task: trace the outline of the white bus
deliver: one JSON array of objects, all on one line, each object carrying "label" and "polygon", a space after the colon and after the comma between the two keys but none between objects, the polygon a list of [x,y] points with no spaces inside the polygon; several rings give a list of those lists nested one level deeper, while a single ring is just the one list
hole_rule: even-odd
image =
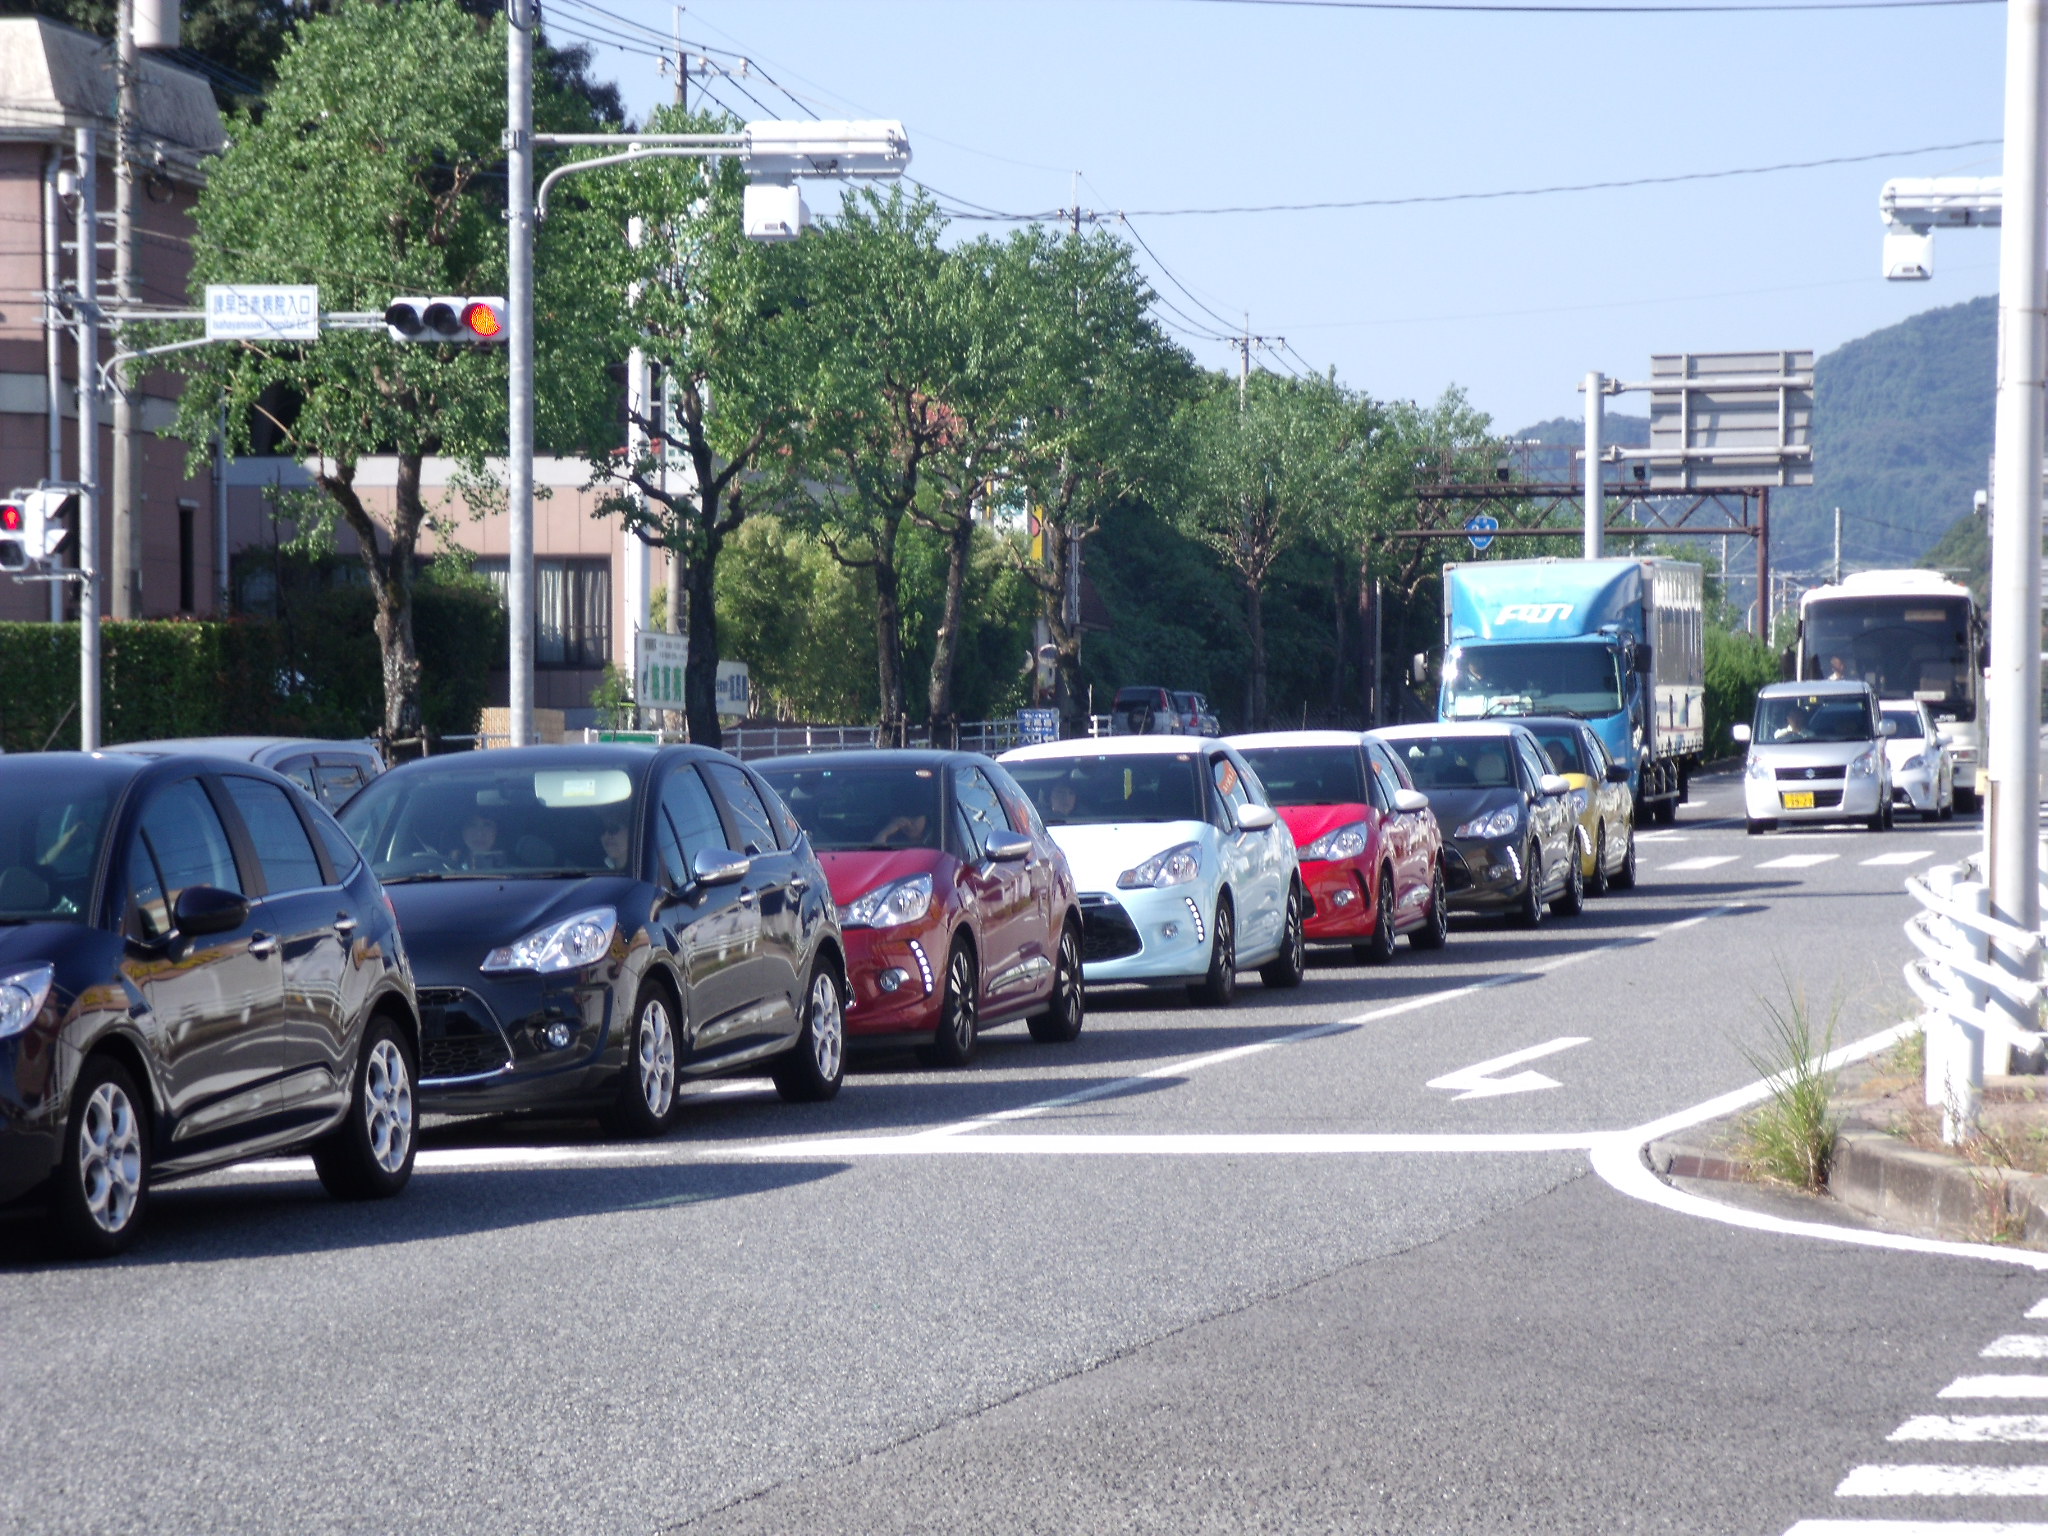
[{"label": "white bus", "polygon": [[1974,809],[1983,786],[1982,709],[1985,625],[1969,590],[1930,570],[1906,570],[1855,572],[1838,584],[1811,589],[1802,596],[1795,671],[1800,679],[1843,677],[1868,681],[1884,700],[1918,699],[1927,703],[1937,722],[1951,728],[1955,761],[1955,796],[1958,809]]}]

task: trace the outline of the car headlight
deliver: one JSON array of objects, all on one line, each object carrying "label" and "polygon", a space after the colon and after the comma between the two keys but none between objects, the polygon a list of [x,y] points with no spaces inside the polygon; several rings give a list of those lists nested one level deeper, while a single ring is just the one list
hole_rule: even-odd
[{"label": "car headlight", "polygon": [[1300,860],[1337,860],[1357,857],[1365,851],[1369,834],[1369,826],[1362,822],[1347,825],[1327,832],[1299,852]]},{"label": "car headlight", "polygon": [[1121,889],[1160,888],[1193,882],[1200,876],[1201,852],[1197,844],[1185,843],[1170,848],[1119,874],[1116,884]]},{"label": "car headlight", "polygon": [[1854,776],[1875,776],[1879,770],[1880,755],[1877,748],[1871,748],[1860,755],[1849,764],[1848,773]]},{"label": "car headlight", "polygon": [[1928,766],[1925,754],[1916,753],[1904,760],[1900,767],[1900,771],[1908,772],[1922,770]]},{"label": "car headlight", "polygon": [[1518,806],[1508,806],[1467,821],[1455,830],[1454,837],[1487,840],[1506,837],[1513,833],[1520,823],[1521,812]]},{"label": "car headlight", "polygon": [[0,976],[0,1039],[22,1033],[41,1012],[53,984],[53,966],[45,963]]},{"label": "car headlight", "polygon": [[869,891],[840,909],[841,927],[890,927],[917,921],[929,912],[933,895],[932,875],[925,873],[888,882]]},{"label": "car headlight", "polygon": [[1770,768],[1759,758],[1752,754],[1747,760],[1746,769],[1746,776],[1751,779],[1761,781],[1770,780],[1772,776]]},{"label": "car headlight", "polygon": [[479,968],[486,973],[525,971],[549,973],[589,966],[604,956],[611,948],[617,927],[617,913],[612,907],[590,909],[533,931],[513,943],[491,951]]}]

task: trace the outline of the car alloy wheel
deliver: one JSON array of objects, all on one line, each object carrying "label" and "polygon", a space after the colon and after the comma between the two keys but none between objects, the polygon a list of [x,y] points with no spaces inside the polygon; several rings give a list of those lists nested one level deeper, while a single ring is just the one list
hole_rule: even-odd
[{"label": "car alloy wheel", "polygon": [[1189,987],[1192,1001],[1213,1006],[1227,1006],[1234,1002],[1237,991],[1237,971],[1234,930],[1234,916],[1229,896],[1225,894],[1219,898],[1212,926],[1211,959],[1204,980]]},{"label": "car alloy wheel", "polygon": [[1030,1017],[1028,1025],[1034,1040],[1047,1043],[1064,1043],[1076,1039],[1083,1026],[1085,1005],[1082,952],[1077,925],[1072,919],[1063,927],[1057,949],[1052,993],[1045,1010]]},{"label": "car alloy wheel", "polygon": [[1396,952],[1395,905],[1392,872],[1383,865],[1377,873],[1374,928],[1370,937],[1357,947],[1359,958],[1369,964],[1382,964],[1391,960]]},{"label": "car alloy wheel", "polygon": [[1435,950],[1443,947],[1449,936],[1447,893],[1442,867],[1440,863],[1433,869],[1428,920],[1421,926],[1411,931],[1409,937],[1410,946],[1419,950]]},{"label": "car alloy wheel", "polygon": [[1604,821],[1597,828],[1591,874],[1585,881],[1586,894],[1595,896],[1604,895],[1608,888],[1608,873],[1606,865],[1606,834]]},{"label": "car alloy wheel", "polygon": [[1584,879],[1575,830],[1566,863],[1567,873],[1563,889],[1553,903],[1551,910],[1557,915],[1563,917],[1576,916],[1584,907]]},{"label": "car alloy wheel", "polygon": [[1542,892],[1544,879],[1540,852],[1532,844],[1526,855],[1526,883],[1524,893],[1514,913],[1517,925],[1532,928],[1539,926],[1544,918],[1545,902]]},{"label": "car alloy wheel", "polygon": [[939,1023],[933,1045],[933,1056],[939,1064],[951,1067],[964,1066],[972,1060],[978,1043],[978,971],[973,950],[965,937],[956,939],[949,955],[941,999]]},{"label": "car alloy wheel", "polygon": [[1285,911],[1283,936],[1280,952],[1260,969],[1261,983],[1270,988],[1286,989],[1299,986],[1305,977],[1305,943],[1300,887],[1290,882]]},{"label": "car alloy wheel", "polygon": [[387,1174],[394,1174],[405,1164],[412,1142],[414,1127],[414,1103],[410,1071],[395,1039],[379,1039],[371,1051],[364,1079],[363,1109],[366,1137],[372,1159]]},{"label": "car alloy wheel", "polygon": [[1637,879],[1637,851],[1634,829],[1632,824],[1628,830],[1624,854],[1620,864],[1611,878],[1610,885],[1617,889],[1629,889],[1635,886]]},{"label": "car alloy wheel", "polygon": [[353,1079],[350,1107],[341,1124],[312,1146],[316,1172],[331,1197],[346,1200],[380,1198],[396,1194],[405,1187],[411,1175],[417,1125],[413,1062],[405,1041],[389,1018],[374,1017],[366,1028]]},{"label": "car alloy wheel", "polygon": [[815,962],[806,992],[802,1026],[796,1041],[771,1067],[771,1075],[780,1096],[787,1102],[823,1102],[836,1096],[843,1080],[845,1052],[844,1000],[841,980],[830,956],[821,954]]},{"label": "car alloy wheel", "polygon": [[674,1033],[665,1002],[655,995],[644,1002],[636,1031],[637,1051],[636,1074],[641,1094],[650,1115],[657,1119],[666,1119],[674,1105],[676,1084],[676,1050]]}]

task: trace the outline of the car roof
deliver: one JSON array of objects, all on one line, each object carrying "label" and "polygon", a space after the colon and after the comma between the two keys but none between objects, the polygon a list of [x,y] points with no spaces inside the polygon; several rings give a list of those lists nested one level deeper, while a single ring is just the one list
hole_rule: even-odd
[{"label": "car roof", "polygon": [[958,764],[976,764],[987,761],[982,754],[961,750],[918,748],[886,748],[882,749],[854,749],[808,754],[788,754],[752,761],[751,766],[764,773],[772,768],[812,767],[835,768],[928,768]]},{"label": "car roof", "polygon": [[1887,710],[1915,710],[1926,707],[1925,701],[1912,698],[1904,699],[1880,699],[1880,707]]},{"label": "car roof", "polygon": [[1016,748],[1002,754],[997,761],[1008,762],[1108,755],[1181,755],[1223,745],[1220,739],[1183,735],[1153,734],[1149,735],[1077,738]]},{"label": "car roof", "polygon": [[271,736],[221,736],[215,737],[169,738],[139,741],[112,745],[104,750],[149,754],[191,753],[253,761],[260,754],[273,749],[336,750],[375,751],[374,743],[366,739],[336,739]]},{"label": "car roof", "polygon": [[1511,737],[1523,721],[1519,717],[1512,719],[1469,721],[1444,721],[1377,728],[1368,734],[1387,740],[1421,740],[1455,738],[1482,739],[1492,737]]},{"label": "car roof", "polygon": [[1297,730],[1233,735],[1223,738],[1227,744],[1240,750],[1268,747],[1359,746],[1364,733],[1326,730]]},{"label": "car roof", "polygon": [[1870,696],[1874,693],[1868,682],[1852,679],[1828,680],[1789,681],[1768,684],[1758,690],[1757,698],[1775,697],[1832,695],[1847,696],[1857,695]]}]

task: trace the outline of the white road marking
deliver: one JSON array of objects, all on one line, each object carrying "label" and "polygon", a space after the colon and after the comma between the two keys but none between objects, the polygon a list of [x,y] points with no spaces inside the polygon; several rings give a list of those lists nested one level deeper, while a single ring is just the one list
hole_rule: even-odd
[{"label": "white road marking", "polygon": [[2048,1524],[2033,1522],[1973,1522],[1890,1520],[1817,1519],[1798,1521],[1784,1536],[2048,1536]]},{"label": "white road marking", "polygon": [[1840,857],[1837,853],[1824,854],[1798,854],[1785,856],[1758,864],[1756,868],[1765,870],[1774,869],[1799,869],[1811,867],[1830,862]]},{"label": "white road marking", "polygon": [[2048,1359],[2048,1335],[2006,1335],[1998,1338],[1980,1352],[1980,1358],[2023,1359]]},{"label": "white road marking", "polygon": [[2024,1315],[2026,1320],[2048,1320],[2048,1297],[2034,1304]]},{"label": "white road marking", "polygon": [[1836,1489],[1837,1497],[1948,1497],[1956,1496],[2035,1497],[2048,1494],[2048,1466],[1988,1466],[1932,1464],[1887,1466],[1867,1465],[1854,1468]]},{"label": "white road marking", "polygon": [[1863,867],[1886,867],[1911,865],[1934,856],[1934,850],[1903,850],[1883,854],[1860,861]]},{"label": "white road marking", "polygon": [[1426,1082],[1429,1088],[1453,1091],[1456,1095],[1455,1102],[1557,1088],[1563,1084],[1536,1071],[1524,1071],[1508,1077],[1493,1077],[1496,1072],[1588,1042],[1588,1037],[1561,1037],[1544,1044],[1509,1053],[1441,1076]]},{"label": "white road marking", "polygon": [[1933,1441],[1960,1443],[2023,1443],[2048,1442],[2048,1415],[1999,1415],[1965,1416],[1915,1416],[1887,1437],[1890,1442]]},{"label": "white road marking", "polygon": [[706,1155],[765,1160],[942,1155],[1111,1156],[1203,1156],[1461,1153],[1534,1153],[1587,1151],[1602,1133],[1319,1133],[1137,1134],[1048,1132],[1039,1134],[984,1134],[971,1137],[922,1135],[854,1137],[745,1146]]},{"label": "white road marking", "polygon": [[1658,832],[1642,833],[1638,832],[1636,840],[1640,843],[1686,842],[1694,839],[1685,834]]},{"label": "white road marking", "polygon": [[1678,872],[1701,871],[1736,862],[1738,855],[1710,855],[1686,859],[1657,867],[1660,872]]},{"label": "white road marking", "polygon": [[1942,1399],[1981,1398],[2004,1399],[2048,1399],[2048,1375],[1986,1375],[1960,1377],[1936,1394]]}]

